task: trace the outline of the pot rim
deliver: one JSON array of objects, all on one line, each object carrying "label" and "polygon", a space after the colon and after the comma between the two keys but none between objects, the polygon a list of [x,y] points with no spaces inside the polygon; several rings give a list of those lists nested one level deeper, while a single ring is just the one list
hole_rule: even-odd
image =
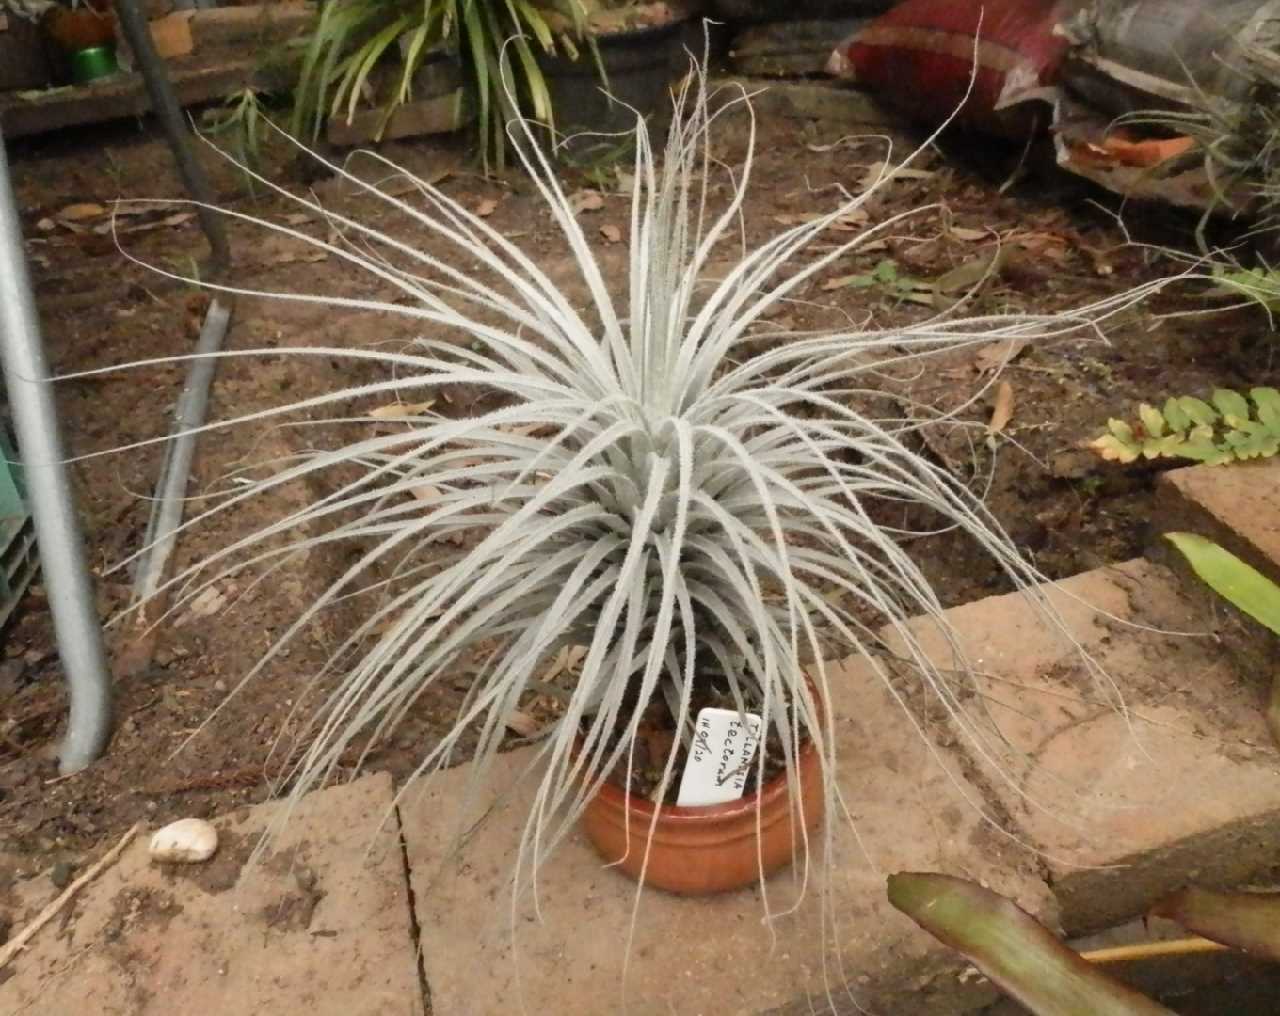
[{"label": "pot rim", "polygon": [[[773,804],[780,795],[786,792],[789,785],[788,774],[785,770],[756,791],[737,800],[708,805],[683,806],[677,805],[662,805],[658,820],[659,829],[667,822],[682,825],[714,824],[759,810],[763,813],[766,806]],[[605,779],[595,795],[612,807],[650,817],[658,806],[646,798],[636,796]],[[815,764],[822,765],[814,742],[811,738],[803,742],[796,754],[793,770],[799,779],[803,779],[802,770]],[[826,718],[825,703],[810,675],[805,677],[815,704],[818,723]]]},{"label": "pot rim", "polygon": [[[787,793],[790,783],[785,770],[764,785],[762,789],[734,801],[694,806],[662,805],[658,819],[659,828],[668,823],[683,825],[715,824],[761,810],[775,802],[780,795]],[[616,808],[650,818],[659,806],[645,798],[638,797],[606,780],[601,785],[597,795]],[[817,750],[811,738],[804,742],[796,756],[794,769],[799,779],[801,770],[817,761]]]}]

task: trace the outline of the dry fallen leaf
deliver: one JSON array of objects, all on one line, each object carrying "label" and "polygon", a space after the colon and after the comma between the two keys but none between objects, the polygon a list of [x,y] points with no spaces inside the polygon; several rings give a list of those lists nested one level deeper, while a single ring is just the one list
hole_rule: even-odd
[{"label": "dry fallen leaf", "polygon": [[988,435],[1000,434],[1011,420],[1014,409],[1014,392],[1009,382],[1001,381],[997,387],[996,396],[991,419],[988,428]]},{"label": "dry fallen leaf", "polygon": [[98,217],[106,214],[106,208],[100,204],[92,203],[73,203],[63,208],[56,213],[55,217],[65,222],[75,222]]},{"label": "dry fallen leaf", "polygon": [[226,595],[215,586],[210,586],[197,596],[190,604],[189,617],[206,617],[215,614],[225,606],[227,601]]},{"label": "dry fallen leaf", "polygon": [[949,235],[953,239],[964,242],[974,242],[989,238],[993,235],[991,230],[966,228],[966,227],[952,226],[949,231]]},{"label": "dry fallen leaf", "polygon": [[520,710],[512,710],[505,718],[505,726],[520,738],[529,738],[542,729],[542,724],[534,717]]},{"label": "dry fallen leaf", "polygon": [[448,179],[452,174],[452,169],[444,168],[435,172],[421,181],[414,178],[403,177],[388,186],[379,189],[382,194],[392,198],[399,198],[415,192],[421,193],[423,184],[430,186],[436,186]]},{"label": "dry fallen leaf", "polygon": [[980,374],[986,374],[997,370],[1018,357],[1028,345],[1029,340],[1016,338],[1003,341],[989,343],[979,348],[974,358],[974,366]]},{"label": "dry fallen leaf", "polygon": [[879,180],[892,178],[894,181],[931,179],[935,174],[933,171],[923,170],[905,166],[895,166],[881,160],[866,167],[866,173],[860,183],[859,188],[864,191],[873,187]]},{"label": "dry fallen leaf", "polygon": [[586,656],[586,647],[580,646],[568,646],[558,652],[547,669],[541,676],[540,680],[544,683],[551,684],[561,673],[575,669]]},{"label": "dry fallen leaf", "polygon": [[[178,226],[195,219],[197,212],[180,212],[168,216],[162,219],[129,225],[119,225],[115,226],[114,232],[121,235],[136,233]],[[100,235],[105,235],[111,233],[113,229],[113,222],[105,222],[93,227],[93,232]]]},{"label": "dry fallen leaf", "polygon": [[1015,244],[1029,254],[1035,255],[1057,263],[1063,262],[1067,258],[1070,242],[1067,238],[1056,234],[1046,233],[1029,233],[1010,237],[1010,242]]},{"label": "dry fallen leaf", "polygon": [[999,276],[1009,248],[1000,244],[972,257],[938,277],[933,283],[934,303],[941,308],[947,309],[957,301],[957,297],[968,294]]},{"label": "dry fallen leaf", "polygon": [[618,226],[610,224],[600,226],[600,234],[608,243],[618,243],[621,239],[621,231]]},{"label": "dry fallen leaf", "polygon": [[[868,221],[868,214],[864,209],[858,208],[837,217],[827,228],[839,232],[855,232]],[[826,213],[798,213],[774,215],[774,221],[785,226],[795,226],[810,223],[825,217]]]},{"label": "dry fallen leaf", "polygon": [[547,435],[554,432],[555,428],[553,424],[536,423],[517,425],[503,425],[498,428],[504,432],[519,436]]},{"label": "dry fallen leaf", "polygon": [[171,209],[176,205],[174,201],[159,199],[154,200],[140,199],[116,200],[112,210],[113,215],[118,218],[127,218],[140,216]]},{"label": "dry fallen leaf", "polygon": [[424,402],[414,403],[394,403],[378,407],[369,411],[367,415],[376,419],[397,419],[414,416],[421,416],[434,406],[436,400],[432,399]]},{"label": "dry fallen leaf", "polygon": [[492,198],[486,198],[480,202],[475,211],[475,215],[481,218],[487,218],[496,210],[498,203],[498,199]]},{"label": "dry fallen leaf", "polygon": [[571,210],[576,214],[583,212],[593,211],[601,209],[604,204],[604,196],[597,190],[580,190],[570,195],[568,200]]},{"label": "dry fallen leaf", "polygon": [[280,265],[296,263],[315,263],[326,260],[329,252],[309,247],[302,250],[284,252],[270,259],[268,263],[274,265]]}]

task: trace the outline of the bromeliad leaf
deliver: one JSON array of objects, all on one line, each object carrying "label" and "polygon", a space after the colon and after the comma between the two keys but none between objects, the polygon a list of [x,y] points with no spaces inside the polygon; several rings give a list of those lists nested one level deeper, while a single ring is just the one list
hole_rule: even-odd
[{"label": "bromeliad leaf", "polygon": [[1196,934],[1263,959],[1280,962],[1280,894],[1272,892],[1244,893],[1218,892],[1188,887],[1163,898],[1152,907],[1149,914],[1173,920]]},{"label": "bromeliad leaf", "polygon": [[966,880],[942,874],[910,873],[889,876],[888,889],[889,902],[936,938],[965,955],[1001,989],[1037,1016],[1172,1016],[1172,1011],[1113,981],[1065,945],[1012,901]]}]

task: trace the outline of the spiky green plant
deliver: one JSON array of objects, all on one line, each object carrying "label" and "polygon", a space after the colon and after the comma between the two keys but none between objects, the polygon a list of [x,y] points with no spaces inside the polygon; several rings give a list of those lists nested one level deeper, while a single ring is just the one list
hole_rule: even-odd
[{"label": "spiky green plant", "polygon": [[[565,646],[583,648],[558,721],[540,745],[516,875],[538,868],[616,767],[630,775],[642,712],[653,701],[687,721],[694,679],[706,667],[741,709],[757,709],[776,736],[790,774],[801,743],[813,741],[829,778],[839,764],[830,710],[822,721],[813,696],[837,697],[826,660],[857,653],[900,701],[890,670],[905,657],[983,759],[999,763],[991,732],[965,704],[965,656],[958,645],[943,669],[927,656],[908,620],[922,613],[950,632],[940,601],[898,538],[911,534],[876,521],[876,507],[922,509],[926,527],[952,526],[970,535],[1065,634],[1039,583],[1041,579],[968,486],[912,447],[917,422],[856,409],[885,369],[922,366],[930,354],[1007,339],[1055,337],[1093,326],[1142,296],[1134,292],[1064,315],[940,320],[888,331],[828,331],[761,348],[770,312],[838,260],[900,224],[892,218],[797,267],[794,261],[818,237],[872,198],[870,191],[760,244],[709,286],[708,265],[734,237],[753,165],[750,145],[723,207],[714,210],[712,126],[747,97],[710,99],[700,71],[683,86],[663,159],[655,156],[644,121],[636,125],[627,274],[611,288],[546,157],[523,122],[513,126],[521,158],[570,249],[592,300],[581,313],[529,255],[437,187],[419,181],[412,204],[333,166],[351,185],[386,203],[453,255],[436,254],[291,194],[348,239],[317,239],[285,225],[259,222],[360,269],[400,294],[394,301],[307,293],[274,294],[352,314],[363,311],[404,316],[428,331],[411,349],[277,348],[226,355],[317,356],[383,365],[393,376],[216,424],[210,430],[397,397],[414,407],[394,434],[367,412],[346,418],[351,440],[301,455],[185,523],[198,526],[304,478],[322,481],[331,493],[223,548],[169,580],[170,614],[227,577],[249,568],[259,582],[316,547],[346,543],[356,550],[350,566],[294,623],[244,680],[252,680],[324,609],[366,585],[384,595],[314,677],[335,680],[306,735],[306,751],[291,774],[295,797],[325,783],[349,749],[369,751],[470,652],[484,658],[453,728],[425,750],[419,773],[448,764],[468,730],[475,735],[476,780],[501,746],[505,719]],[[500,395],[500,405],[460,420],[423,409],[434,391],[461,383]],[[844,811],[833,779],[827,779],[829,837]],[[901,643],[894,662],[880,652],[879,625],[888,625]],[[673,780],[674,754],[663,761],[662,788]],[[754,117],[735,127],[755,142]],[[443,342],[444,329],[467,336],[467,342]]]},{"label": "spiky green plant", "polygon": [[380,134],[397,108],[410,100],[414,77],[435,49],[444,48],[461,56],[478,116],[480,149],[485,163],[504,164],[506,123],[514,107],[521,105],[539,121],[553,122],[550,96],[536,55],[561,51],[572,59],[580,56],[577,41],[584,37],[586,12],[581,0],[353,0],[323,3],[315,26],[307,39],[299,72],[292,126],[294,135],[318,140],[327,117],[344,115],[350,121],[365,96],[376,65],[399,46],[404,53],[391,94],[382,98],[383,117]]}]

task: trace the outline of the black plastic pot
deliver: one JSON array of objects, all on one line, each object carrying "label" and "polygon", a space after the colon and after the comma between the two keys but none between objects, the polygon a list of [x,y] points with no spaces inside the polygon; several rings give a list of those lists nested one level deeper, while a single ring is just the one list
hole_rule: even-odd
[{"label": "black plastic pot", "polygon": [[617,137],[633,129],[637,111],[648,120],[655,145],[664,134],[671,115],[670,88],[689,69],[684,22],[676,22],[598,36],[596,41],[608,84],[601,81],[595,61],[584,51],[576,62],[557,56],[540,60],[562,145],[572,159],[584,161],[597,156],[602,159],[626,146],[626,138]]},{"label": "black plastic pot", "polygon": [[895,5],[896,0],[711,0],[709,17],[728,22],[753,22],[834,18],[857,18],[873,16],[885,12]]},{"label": "black plastic pot", "polygon": [[6,19],[5,29],[0,32],[0,91],[45,88],[51,80],[51,73],[45,52],[43,35],[38,26],[14,14],[0,15],[0,19]]}]

